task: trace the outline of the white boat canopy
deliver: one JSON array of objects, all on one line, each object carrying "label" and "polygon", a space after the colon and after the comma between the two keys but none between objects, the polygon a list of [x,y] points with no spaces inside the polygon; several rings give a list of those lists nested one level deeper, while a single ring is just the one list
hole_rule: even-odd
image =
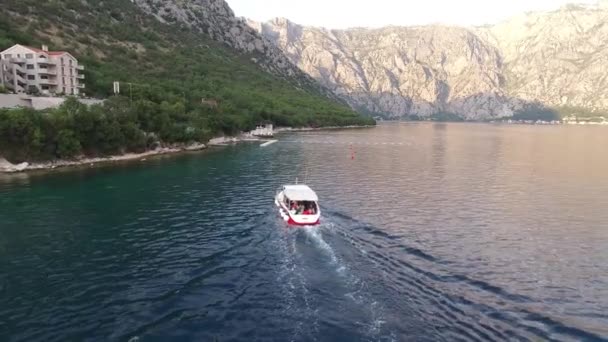
[{"label": "white boat canopy", "polygon": [[284,193],[286,197],[290,200],[295,201],[311,201],[316,202],[318,201],[318,197],[314,191],[309,187],[305,185],[284,185]]}]

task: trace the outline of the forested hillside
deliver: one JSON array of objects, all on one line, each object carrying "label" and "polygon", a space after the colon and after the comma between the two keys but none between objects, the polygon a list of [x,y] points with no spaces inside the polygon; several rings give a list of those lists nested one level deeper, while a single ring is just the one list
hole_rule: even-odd
[{"label": "forested hillside", "polygon": [[[98,97],[106,97],[111,95],[113,81],[123,81],[122,92],[127,98],[91,111],[99,122],[112,122],[119,135],[129,138],[135,131],[137,136],[158,136],[162,143],[183,142],[204,139],[221,132],[230,134],[250,128],[260,121],[269,120],[278,125],[293,126],[316,126],[366,124],[373,123],[370,119],[361,117],[344,104],[326,97],[318,86],[303,86],[301,80],[269,74],[251,60],[257,57],[254,53],[238,52],[185,25],[169,21],[164,23],[144,12],[129,0],[5,0],[0,8],[0,50],[17,43],[34,46],[46,44],[53,50],[69,50],[86,66],[85,76],[86,94]],[[44,113],[30,113],[31,120],[17,123],[9,121],[19,116],[4,111],[0,116],[0,154],[8,155],[17,148],[30,152],[19,154],[19,159],[65,157],[77,155],[81,152],[100,153],[104,148],[83,149],[85,142],[72,143],[71,153],[62,153],[48,146],[57,146],[59,139],[58,133],[63,131],[63,137],[79,137],[70,127],[43,128],[36,116]],[[14,129],[30,130],[47,145],[46,149],[31,152],[24,141],[14,141],[15,137],[25,136]],[[129,128],[117,123],[115,115],[105,115],[117,102],[125,107],[119,109],[130,115]],[[126,151],[131,150],[125,142],[107,152]],[[66,110],[69,120],[76,120]]]}]

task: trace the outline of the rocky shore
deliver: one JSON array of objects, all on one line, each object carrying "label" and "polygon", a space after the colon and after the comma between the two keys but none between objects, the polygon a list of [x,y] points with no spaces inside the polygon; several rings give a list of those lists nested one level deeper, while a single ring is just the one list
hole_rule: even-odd
[{"label": "rocky shore", "polygon": [[[215,146],[225,146],[242,142],[251,142],[268,141],[248,134],[243,134],[235,137],[217,137],[212,139],[206,144],[198,143],[182,146],[159,147],[159,148],[141,153],[129,153],[113,156],[88,158],[84,157],[72,160],[56,160],[45,162],[12,164],[0,155],[0,173],[14,173],[41,170],[51,170],[59,168],[92,165],[104,163],[118,162],[134,160],[140,160],[152,156],[177,153],[182,152],[203,150]],[[281,127],[274,130],[275,134],[283,133],[341,129],[364,128],[375,127],[373,126],[346,126],[342,127],[334,126],[336,127],[303,128]]]},{"label": "rocky shore", "polygon": [[71,160],[55,160],[46,162],[34,163],[28,163],[12,164],[0,156],[0,173],[13,173],[40,170],[50,170],[59,168],[115,162],[134,160],[140,160],[152,156],[175,153],[187,151],[196,151],[206,149],[207,145],[199,143],[189,145],[176,147],[160,147],[154,150],[147,151],[142,153],[129,153],[121,155],[105,157],[85,158],[87,157]]}]

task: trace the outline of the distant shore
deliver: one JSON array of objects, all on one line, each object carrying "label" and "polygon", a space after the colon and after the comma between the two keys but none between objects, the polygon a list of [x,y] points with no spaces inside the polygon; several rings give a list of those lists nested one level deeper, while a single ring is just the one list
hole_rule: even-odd
[{"label": "distant shore", "polygon": [[350,126],[338,126],[316,127],[315,128],[309,127],[298,128],[286,127],[279,127],[274,130],[274,134],[281,133],[296,132],[319,131],[328,130],[351,129],[360,129],[377,127],[374,125],[366,125],[356,126],[352,125]]}]

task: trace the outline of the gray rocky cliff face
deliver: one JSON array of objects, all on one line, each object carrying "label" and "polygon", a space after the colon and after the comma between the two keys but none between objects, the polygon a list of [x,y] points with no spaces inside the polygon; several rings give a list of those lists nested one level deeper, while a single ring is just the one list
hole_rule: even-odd
[{"label": "gray rocky cliff face", "polygon": [[608,110],[608,21],[608,7],[600,4],[593,6],[567,5],[556,11],[545,13],[531,13],[516,17],[492,27],[477,29],[477,33],[488,43],[498,47],[504,59],[508,90],[509,94],[527,100],[535,100],[550,106],[572,106],[603,111]]},{"label": "gray rocky cliff face", "polygon": [[243,53],[251,55],[251,59],[265,70],[275,75],[291,80],[301,87],[308,89],[315,89],[330,97],[336,98],[328,89],[319,86],[316,81],[301,70],[286,57],[280,49],[247,24],[244,19],[235,17],[234,12],[224,0],[132,0],[135,4],[147,13],[154,16],[162,23],[183,25],[191,29],[206,34],[213,39]]},{"label": "gray rocky cliff face", "polygon": [[608,60],[608,9],[603,6],[577,6],[569,5],[557,11],[527,14],[491,27],[473,28],[438,26],[408,27],[389,27],[378,29],[329,30],[322,28],[300,26],[285,19],[277,19],[264,23],[248,22],[255,29],[281,49],[293,63],[347,101],[353,108],[398,119],[410,115],[428,116],[438,113],[452,113],[471,120],[510,116],[520,110],[535,106],[577,106],[593,110],[608,110],[608,73],[605,67]]}]

